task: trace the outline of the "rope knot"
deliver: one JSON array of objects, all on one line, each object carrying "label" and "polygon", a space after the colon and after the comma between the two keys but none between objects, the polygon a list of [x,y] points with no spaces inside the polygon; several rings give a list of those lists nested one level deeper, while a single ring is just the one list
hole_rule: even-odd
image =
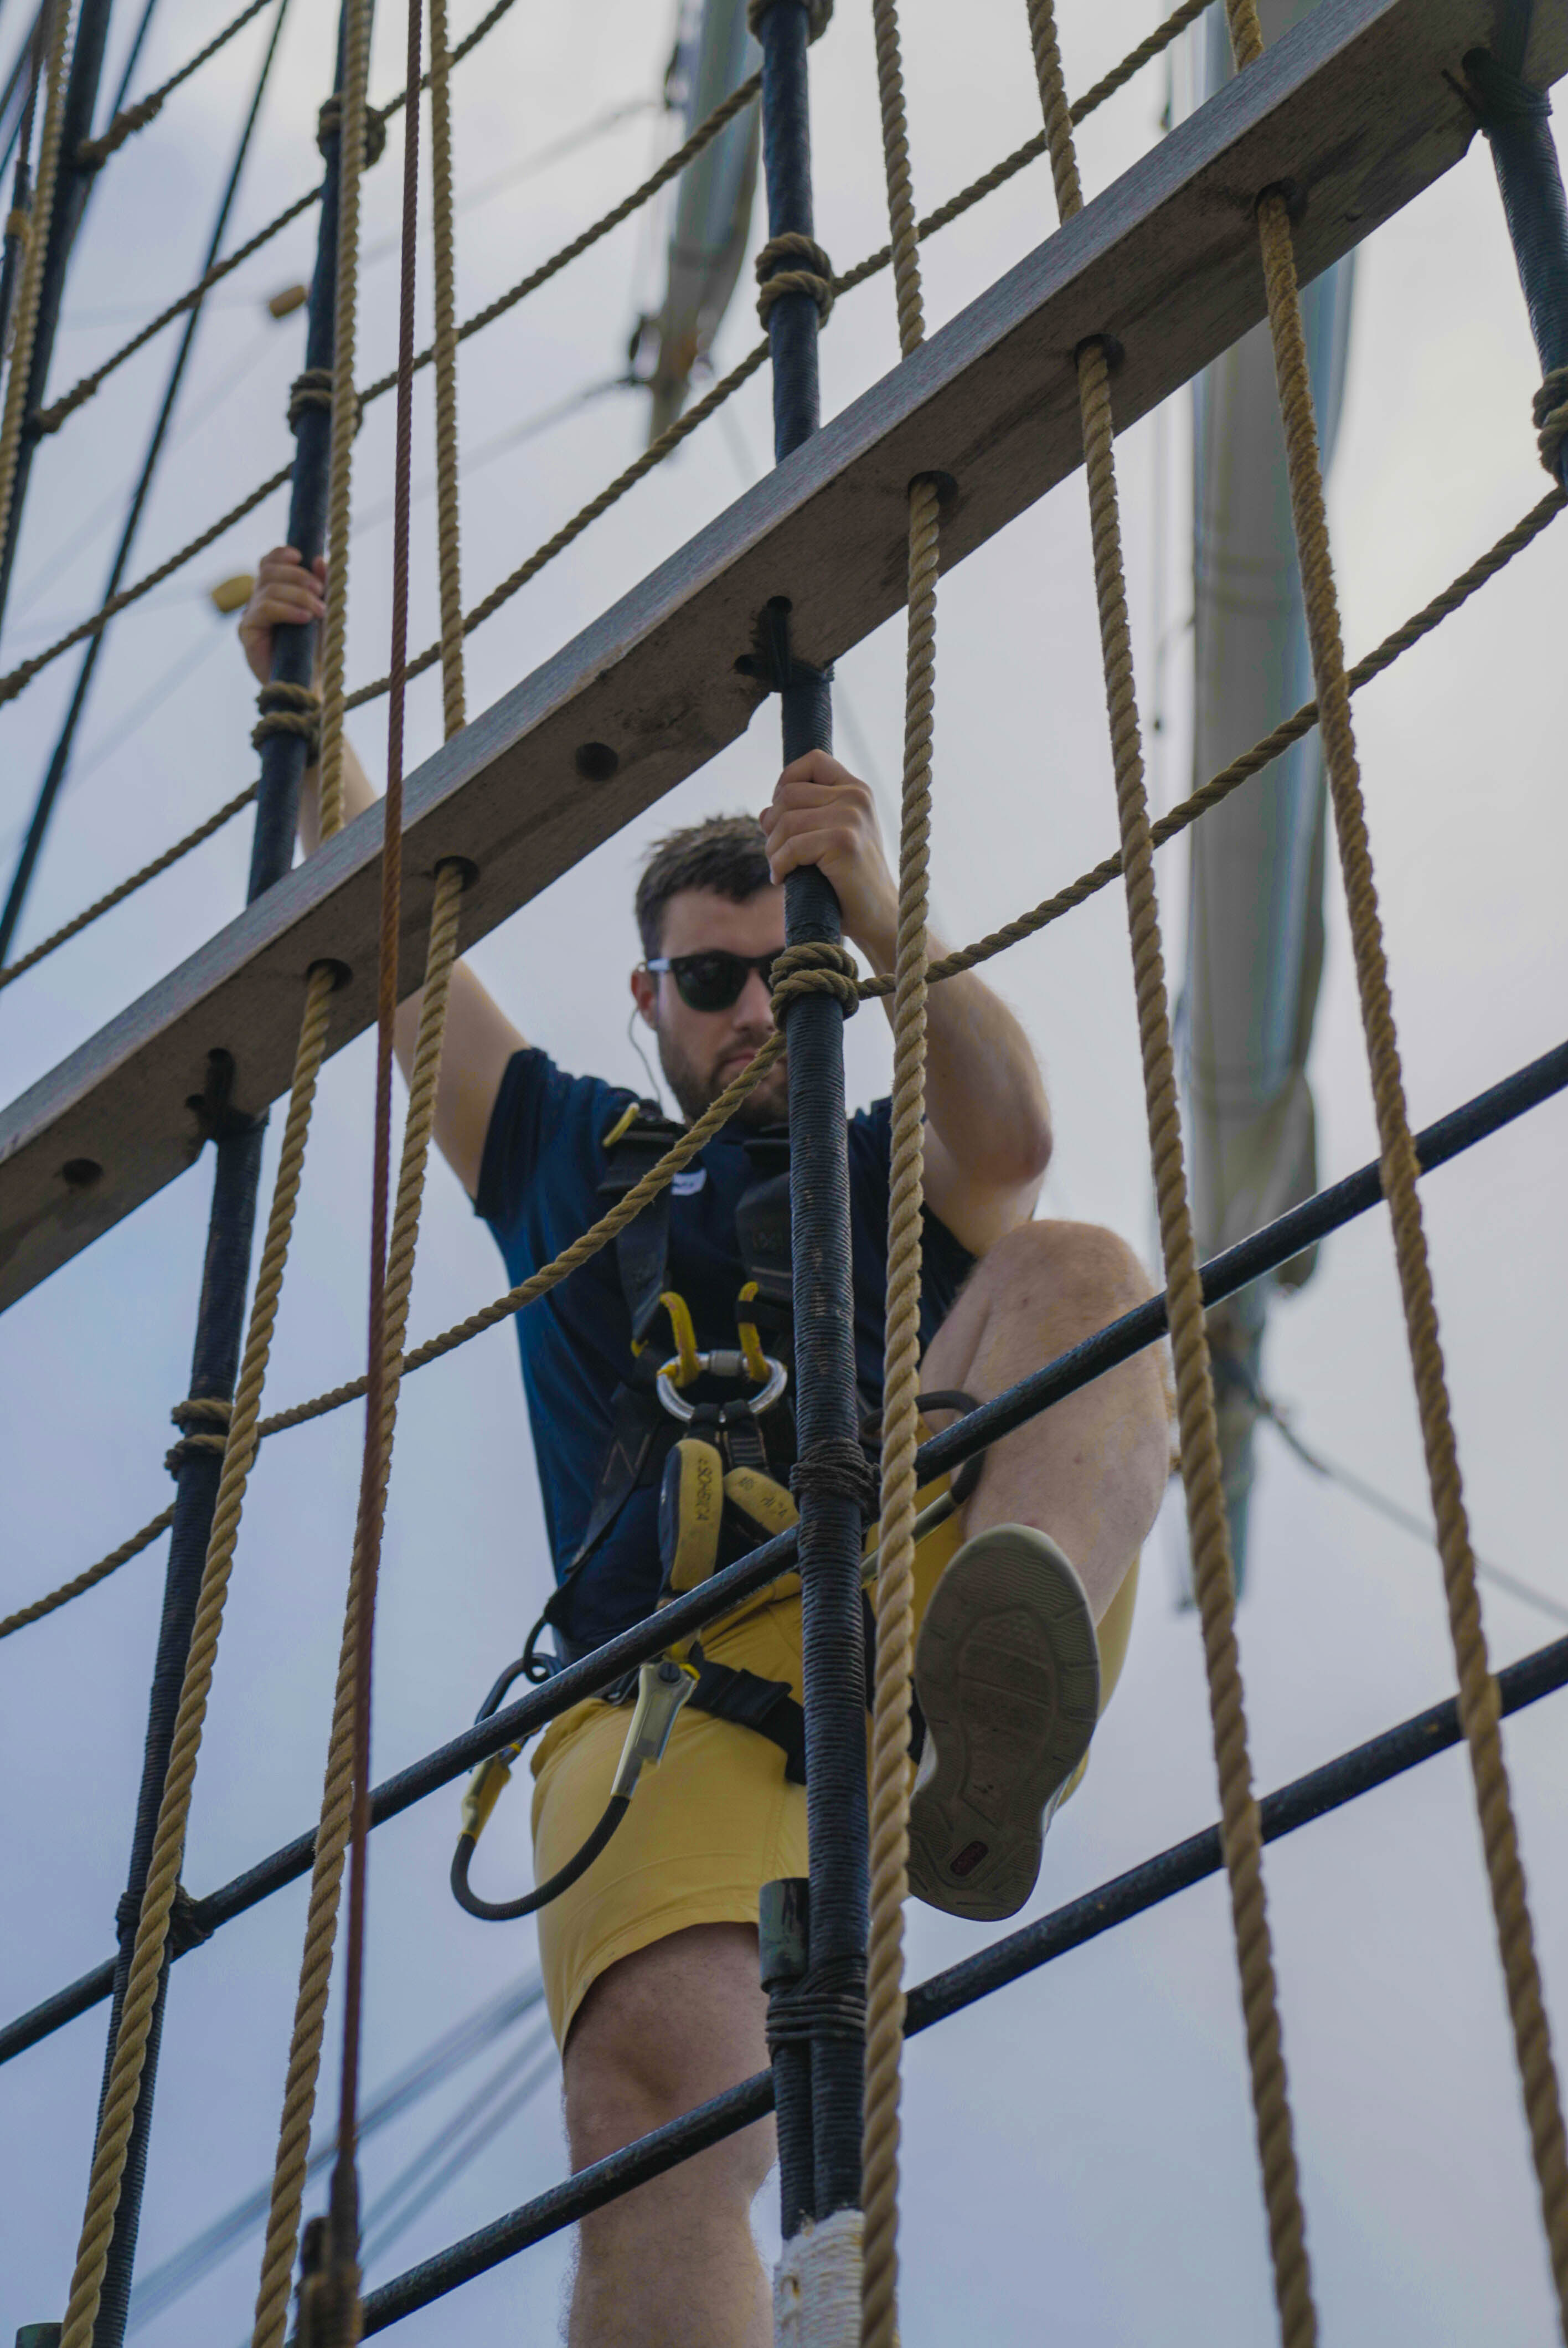
[{"label": "rope knot", "polygon": [[770,2054],[783,2044],[810,2044],[815,2038],[829,2037],[855,2043],[864,2035],[866,2020],[866,1959],[858,1955],[844,1955],[811,1967],[804,1979],[797,1983],[780,1982],[770,1991],[766,2022],[766,2036]]},{"label": "rope knot", "polygon": [[[367,105],[365,108],[365,142],[362,168],[368,170],[379,160],[385,148],[387,135],[385,119],[378,110]],[[343,118],[342,93],[334,93],[323,103],[318,113],[317,146],[325,158],[328,140],[341,135]]]},{"label": "rope knot", "polygon": [[1538,446],[1542,464],[1555,481],[1558,478],[1559,458],[1563,442],[1568,436],[1568,366],[1550,369],[1532,398],[1532,417],[1537,428]]},{"label": "rope knot", "polygon": [[133,134],[151,122],[160,112],[167,92],[159,90],[118,113],[101,136],[82,141],[76,151],[78,169],[95,171]]},{"label": "rope knot", "polygon": [[[287,417],[288,427],[297,435],[302,416],[311,409],[331,410],[333,404],[333,374],[330,368],[318,367],[305,370],[292,383]],[[356,391],[354,396],[355,406],[354,432],[356,436],[363,421],[364,401]]]},{"label": "rope knot", "polygon": [[859,1005],[859,991],[854,957],[841,945],[814,941],[786,947],[774,960],[772,971],[772,1000],[775,1022],[782,1025],[785,1012],[806,995],[827,994],[838,1000],[847,1019]]},{"label": "rope knot", "polygon": [[267,738],[285,733],[303,738],[306,745],[306,764],[314,765],[320,755],[321,696],[316,688],[273,681],[261,687],[256,701],[261,715],[251,735],[252,746],[260,749]]},{"label": "rope knot", "polygon": [[[809,40],[815,42],[825,30],[832,17],[834,0],[799,0],[807,6]],[[747,20],[749,29],[754,38],[761,39],[760,27],[762,19],[771,6],[774,5],[774,0],[748,0]]]},{"label": "rope knot", "polygon": [[877,1481],[859,1441],[850,1437],[833,1437],[821,1439],[802,1454],[790,1472],[790,1489],[797,1498],[822,1495],[849,1498],[856,1503],[864,1520],[876,1516],[878,1498]]},{"label": "rope knot", "polygon": [[765,329],[774,304],[785,294],[805,294],[815,301],[821,324],[825,322],[833,308],[835,296],[833,263],[822,246],[810,237],[792,231],[769,240],[756,256],[755,271],[759,285],[758,314]]},{"label": "rope knot", "polygon": [[166,1452],[165,1465],[169,1473],[177,1477],[184,1461],[202,1452],[222,1455],[226,1448],[232,1405],[222,1397],[189,1397],[177,1404],[170,1412],[171,1422],[181,1430],[181,1438]]}]

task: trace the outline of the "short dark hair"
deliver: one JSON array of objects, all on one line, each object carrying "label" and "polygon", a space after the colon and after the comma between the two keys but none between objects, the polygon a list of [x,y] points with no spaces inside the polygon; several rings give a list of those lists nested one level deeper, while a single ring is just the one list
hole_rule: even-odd
[{"label": "short dark hair", "polygon": [[655,957],[661,950],[663,917],[671,899],[685,890],[705,890],[741,904],[772,885],[764,833],[754,816],[738,814],[712,817],[662,837],[651,850],[635,891],[635,912],[645,957]]}]

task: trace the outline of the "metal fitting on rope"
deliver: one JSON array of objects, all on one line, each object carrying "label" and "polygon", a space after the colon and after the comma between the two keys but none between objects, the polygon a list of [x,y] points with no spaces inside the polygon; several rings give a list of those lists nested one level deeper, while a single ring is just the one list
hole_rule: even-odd
[{"label": "metal fitting on rope", "polygon": [[835,304],[834,266],[825,249],[808,235],[792,232],[769,239],[756,256],[755,272],[759,285],[758,314],[764,329],[774,304],[784,294],[807,294],[816,302],[820,323],[825,323]]},{"label": "metal fitting on rope", "polygon": [[261,686],[256,700],[261,714],[251,735],[252,745],[259,749],[269,737],[285,733],[304,738],[308,766],[318,762],[320,751],[321,696],[315,688],[274,681]]},{"label": "metal fitting on rope", "polygon": [[[807,5],[809,38],[814,43],[825,32],[832,18],[834,0],[797,0],[797,5]],[[760,22],[776,0],[748,0],[747,20],[749,29],[753,38],[760,38]]]},{"label": "metal fitting on rope", "polygon": [[[292,384],[287,416],[288,427],[297,434],[302,416],[310,409],[331,410],[333,403],[333,375],[331,369],[323,367],[304,370]],[[354,395],[355,409],[354,432],[356,436],[363,422],[364,403],[356,391]]]},{"label": "metal fitting on rope", "polygon": [[1558,477],[1558,461],[1564,439],[1568,437],[1568,365],[1550,369],[1533,396],[1532,413],[1542,462],[1555,482]]},{"label": "metal fitting on rope", "polygon": [[[379,160],[385,149],[387,132],[385,121],[380,111],[367,106],[365,112],[365,147],[362,168],[370,169]],[[317,146],[325,157],[327,140],[342,132],[342,93],[334,93],[323,102],[318,112]]]},{"label": "metal fitting on rope", "polygon": [[790,1489],[797,1500],[809,1496],[833,1496],[854,1500],[865,1519],[876,1516],[878,1498],[876,1480],[860,1444],[852,1437],[827,1437],[818,1441],[800,1456],[790,1472]]},{"label": "metal fitting on rope", "polygon": [[771,972],[772,1001],[775,1022],[782,1025],[785,1011],[806,995],[827,994],[838,999],[846,1020],[859,1006],[857,970],[853,955],[841,945],[822,942],[804,942],[785,948],[774,960]]},{"label": "metal fitting on rope", "polygon": [[165,1454],[165,1467],[176,1476],[184,1461],[202,1451],[220,1455],[226,1450],[232,1405],[222,1397],[189,1397],[176,1405],[170,1412],[171,1422],[181,1430],[181,1438]]}]

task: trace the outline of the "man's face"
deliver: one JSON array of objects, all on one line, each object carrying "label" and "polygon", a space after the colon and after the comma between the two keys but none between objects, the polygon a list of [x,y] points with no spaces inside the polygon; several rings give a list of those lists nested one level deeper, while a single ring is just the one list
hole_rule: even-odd
[{"label": "man's face", "polygon": [[[652,973],[640,967],[630,980],[638,1008],[657,1036],[661,1064],[672,1093],[688,1120],[694,1120],[733,1082],[774,1030],[770,994],[759,973],[752,970],[735,1004],[720,1012],[697,1012],[682,1001],[672,973]],[[719,949],[749,958],[782,951],[784,942],[784,890],[768,886],[741,904],[702,889],[678,892],[666,907],[659,953],[667,958]],[[783,1057],[738,1111],[737,1122],[753,1128],[784,1122],[787,1115],[787,1066]]]}]

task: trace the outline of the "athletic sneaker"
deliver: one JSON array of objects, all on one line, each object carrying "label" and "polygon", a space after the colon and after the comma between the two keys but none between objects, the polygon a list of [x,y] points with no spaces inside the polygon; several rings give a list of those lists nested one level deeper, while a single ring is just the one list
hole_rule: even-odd
[{"label": "athletic sneaker", "polygon": [[1081,1581],[1062,1552],[1045,1534],[1017,1524],[996,1527],[969,1540],[947,1567],[927,1609],[917,1643],[913,1678],[927,1732],[911,1798],[909,1884],[915,1896],[945,1911],[980,1921],[1015,1914],[1032,1891],[1040,1866],[1044,1831],[1087,1752],[1099,1710],[1099,1653],[1092,1617]]}]

